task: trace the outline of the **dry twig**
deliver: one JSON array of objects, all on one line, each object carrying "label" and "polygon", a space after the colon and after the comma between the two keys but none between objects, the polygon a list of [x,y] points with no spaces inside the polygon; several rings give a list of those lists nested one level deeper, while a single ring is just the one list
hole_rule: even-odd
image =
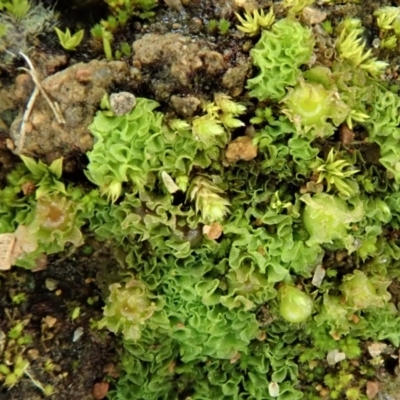
[{"label": "dry twig", "polygon": [[19,54],[24,58],[28,65],[30,69],[25,68],[23,67],[19,69],[26,71],[30,75],[35,85],[35,88],[29,100],[25,110],[20,128],[20,133],[16,153],[20,154],[23,147],[24,142],[26,133],[26,126],[28,121],[39,92],[43,95],[53,112],[58,123],[65,124],[65,121],[63,117],[59,107],[57,103],[52,101],[48,95],[45,91],[39,79],[37,72],[28,56],[27,56],[22,52]]}]

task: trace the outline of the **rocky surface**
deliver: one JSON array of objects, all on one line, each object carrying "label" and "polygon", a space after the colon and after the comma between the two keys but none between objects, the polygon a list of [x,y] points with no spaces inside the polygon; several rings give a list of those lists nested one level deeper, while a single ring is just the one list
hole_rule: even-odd
[{"label": "rocky surface", "polygon": [[[110,92],[112,85],[121,83],[129,80],[129,67],[125,62],[117,61],[94,60],[88,63],[79,63],[45,78],[41,83],[43,88],[53,102],[57,104],[66,123],[60,123],[55,116],[48,103],[40,93],[36,100],[26,126],[26,136],[20,153],[27,155],[39,157],[45,161],[50,162],[62,156],[67,157],[71,152],[78,151],[84,153],[91,149],[93,143],[93,139],[88,129],[103,95]],[[19,101],[20,109],[19,115],[15,118],[11,126],[10,135],[16,149],[18,143],[22,119],[25,108],[22,100],[28,99],[32,92],[33,84],[28,73],[16,77],[15,90],[16,96]]]},{"label": "rocky surface", "polygon": [[134,56],[133,61],[134,65],[144,72],[152,69],[152,74],[148,76],[149,89],[154,91],[155,95],[158,100],[165,100],[169,98],[171,93],[179,89],[193,89],[200,78],[214,80],[224,72],[227,67],[222,54],[209,48],[205,42],[175,33],[170,33],[163,35],[151,33],[133,43]]}]

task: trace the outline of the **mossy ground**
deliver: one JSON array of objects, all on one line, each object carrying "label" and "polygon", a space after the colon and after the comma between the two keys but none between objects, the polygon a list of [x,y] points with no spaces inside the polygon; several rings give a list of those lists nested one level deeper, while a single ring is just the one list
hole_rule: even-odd
[{"label": "mossy ground", "polygon": [[[91,322],[101,319],[103,303],[101,299],[115,261],[107,250],[101,249],[102,245],[92,242],[90,246],[72,254],[59,254],[50,258],[46,270],[35,272],[16,269],[0,274],[0,328],[6,335],[18,322],[25,321],[24,334],[30,336],[31,342],[18,349],[29,362],[28,372],[43,385],[53,385],[55,394],[52,399],[79,400],[91,399],[94,383],[118,376],[117,366],[120,344],[112,334],[94,329]],[[234,29],[224,36],[207,31],[207,21],[223,17],[222,8],[215,7],[212,0],[197,0],[186,8],[187,13],[183,15],[164,6],[157,9],[154,18],[144,21],[135,19],[115,35],[114,47],[121,42],[138,40],[146,33],[166,34],[172,32],[199,37],[210,43],[213,49],[229,58],[246,61],[251,44],[248,39],[234,34]],[[371,16],[377,6],[392,5],[391,1],[377,1],[370,0],[357,4],[343,2],[329,9],[328,20],[337,21],[346,16],[357,17],[361,19],[366,30],[367,39],[370,44],[378,32]],[[108,8],[90,5],[82,9],[69,6],[68,2],[61,2],[55,7],[61,14],[60,25],[65,26],[72,20],[71,29],[87,28],[87,33],[94,21],[106,15]],[[383,357],[381,364],[372,368],[386,387],[386,391],[395,399],[399,399],[398,372],[396,348]],[[36,388],[29,377],[24,375],[20,381],[10,389],[3,387],[0,391],[0,398],[6,400],[22,399],[33,400],[44,398],[40,390]],[[67,61],[63,67],[101,57],[102,49],[87,38],[75,53],[67,53]],[[55,34],[38,37],[33,43],[39,52],[45,52],[49,57],[62,53]],[[351,257],[331,253],[326,256],[326,264],[339,269],[338,276],[342,276],[354,269]],[[10,170],[17,159],[5,149],[6,134],[2,134],[0,159],[1,165],[0,178],[4,180],[5,172]],[[362,364],[368,357],[368,343],[361,343],[362,355],[349,367],[356,381],[364,379]],[[396,66],[400,57],[394,52],[380,52],[379,57],[390,62],[386,77],[388,81],[397,82]],[[1,70],[0,80],[4,88],[14,81],[22,62],[16,61]],[[213,83],[198,81],[194,86],[196,92],[208,98],[216,88]],[[376,145],[364,145],[363,157],[372,164],[376,162]],[[395,279],[389,288],[393,301],[396,305],[400,300],[400,283]],[[185,89],[176,86],[168,88],[166,93],[159,94],[161,98],[167,98],[172,94],[186,95]],[[137,95],[152,98],[155,92],[144,84],[137,88]],[[155,65],[144,71],[144,79],[151,82],[160,66]],[[83,328],[83,336],[74,342],[73,337],[77,328]],[[79,307],[81,314],[75,319],[71,319],[72,310]],[[161,108],[168,112],[171,106],[165,101]],[[272,1],[259,1],[261,6],[270,6]],[[57,286],[49,291],[49,282],[53,282]],[[55,364],[46,371],[45,362]],[[79,154],[79,162],[84,164],[86,159]],[[87,298],[98,299],[92,304],[88,304]],[[323,149],[327,144],[321,141],[318,145]],[[326,372],[335,372],[335,367],[330,367]],[[7,115],[1,115],[2,119],[7,123]],[[396,232],[388,232],[388,236],[399,234]],[[162,76],[158,75],[157,79],[162,81]],[[74,173],[68,179],[74,180]]]}]

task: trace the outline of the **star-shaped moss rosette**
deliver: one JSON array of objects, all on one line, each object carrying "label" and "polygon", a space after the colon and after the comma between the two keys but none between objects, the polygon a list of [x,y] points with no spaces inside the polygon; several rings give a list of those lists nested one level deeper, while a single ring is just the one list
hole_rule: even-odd
[{"label": "star-shaped moss rosette", "polygon": [[329,153],[325,161],[318,158],[312,165],[314,173],[317,177],[316,184],[322,183],[326,183],[326,189],[328,192],[335,188],[339,194],[345,197],[350,197],[358,191],[358,187],[355,180],[351,181],[349,178],[361,171],[353,169],[351,164],[345,160],[338,158],[338,153],[335,154],[333,147]]}]

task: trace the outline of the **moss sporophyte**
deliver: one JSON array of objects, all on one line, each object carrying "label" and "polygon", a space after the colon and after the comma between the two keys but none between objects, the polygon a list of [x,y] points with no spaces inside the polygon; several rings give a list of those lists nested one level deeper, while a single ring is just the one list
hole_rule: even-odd
[{"label": "moss sporophyte", "polygon": [[[253,40],[249,55],[253,69],[245,69],[241,92],[228,94],[229,86],[221,84],[217,93],[204,90],[200,79],[192,82],[200,94],[195,98],[188,83],[180,100],[190,98],[196,107],[181,118],[176,107],[140,96],[126,112],[114,112],[107,93],[88,127],[94,140],[81,183],[72,182],[63,175],[63,159],[58,159],[49,165],[25,156],[7,176],[0,191],[0,241],[13,244],[7,264],[36,270],[43,255],[71,252],[86,242],[84,257],[95,257],[98,243],[107,243],[112,252],[112,272],[102,271],[104,310],[102,319],[90,322],[93,329],[108,329],[121,339],[120,373],[108,395],[109,399],[283,399],[365,399],[376,374],[384,367],[367,351],[367,344],[385,342],[393,352],[400,343],[400,319],[395,296],[400,264],[400,153],[398,142],[400,131],[398,84],[384,74],[388,61],[378,60],[383,53],[364,42],[362,20],[338,17],[338,1],[320,1],[330,24],[310,23],[305,16],[313,13],[314,1],[287,0],[266,9],[239,9],[237,30],[232,24],[234,15],[227,16],[215,40]],[[117,40],[128,18],[152,11],[155,1],[106,1],[111,16],[92,29],[91,34],[102,41],[107,59],[115,56],[112,39]],[[21,348],[0,364],[0,378],[8,386],[16,385],[29,368]],[[397,35],[397,9],[377,9],[375,13],[382,35]],[[71,322],[79,321],[84,308],[77,304],[69,312]],[[7,335],[17,341],[24,327],[17,326]],[[24,297],[15,292],[11,298],[14,306],[24,303]],[[141,76],[155,72],[151,63]],[[97,296],[84,301],[97,304]]]}]

